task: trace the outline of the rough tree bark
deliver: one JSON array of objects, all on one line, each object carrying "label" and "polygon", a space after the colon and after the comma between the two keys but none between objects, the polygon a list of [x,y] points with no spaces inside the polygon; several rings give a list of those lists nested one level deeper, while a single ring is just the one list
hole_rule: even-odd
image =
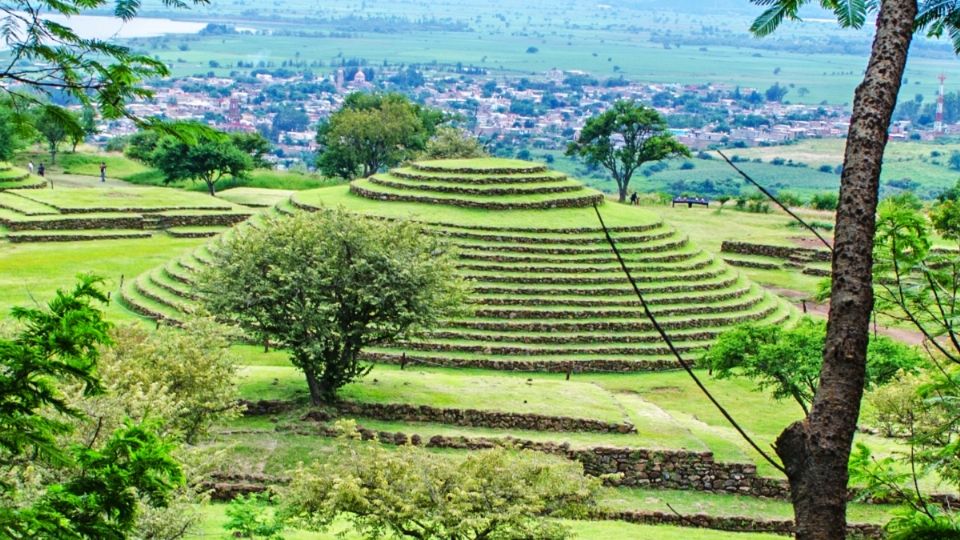
[{"label": "rough tree bark", "polygon": [[873,306],[872,257],[879,178],[889,125],[900,87],[917,11],[917,0],[883,0],[877,19],[876,32],[865,77],[856,90],[842,173],[832,266],[833,278],[830,310],[820,383],[810,413],[803,421],[792,424],[777,438],[776,451],[783,461],[789,481],[797,528],[796,537],[803,540],[844,539],[849,456],[858,418],[863,390],[870,316]]}]

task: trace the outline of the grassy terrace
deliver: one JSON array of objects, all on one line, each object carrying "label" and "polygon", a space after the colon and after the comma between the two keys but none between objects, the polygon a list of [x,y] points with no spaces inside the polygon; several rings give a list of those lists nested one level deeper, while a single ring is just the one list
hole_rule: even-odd
[{"label": "grassy terrace", "polygon": [[[494,222],[489,211],[481,209],[460,208],[422,203],[404,203],[386,204],[382,202],[355,196],[349,193],[348,186],[336,186],[296,193],[290,198],[294,203],[309,207],[331,207],[344,206],[357,213],[400,219],[412,219],[432,223],[454,224],[459,226],[480,227],[555,228],[598,228],[597,216],[591,208],[551,209],[549,221],[545,220],[543,212],[538,210],[514,210],[498,214]],[[622,205],[602,204],[601,211],[609,226],[633,226],[657,223],[661,219],[653,212],[634,209]]]},{"label": "grassy terrace", "polygon": [[[661,359],[667,351],[653,332],[601,231],[592,208],[477,210],[437,204],[374,201],[348,192],[346,185],[293,194],[292,205],[305,207],[342,206],[356,212],[390,218],[412,217],[431,224],[431,229],[446,236],[462,250],[460,270],[473,285],[474,316],[452,321],[422,339],[392,347],[370,348],[370,352],[395,360],[408,351],[421,359],[459,366],[465,361],[491,365],[536,358],[553,366],[574,360],[586,369],[595,361]],[[779,300],[754,287],[722,263],[699,250],[650,211],[606,203],[602,209],[643,293],[650,296],[654,310],[675,335],[678,346],[687,351],[706,347],[717,333],[743,321],[758,320],[781,324],[794,316]],[[391,189],[407,193],[423,191],[440,200],[449,195],[432,191],[438,184],[484,189],[491,178],[499,185],[513,185],[502,179],[546,174],[541,166],[505,160],[416,163],[402,172],[422,178],[440,175],[443,181]],[[124,291],[127,302],[150,308],[143,311],[174,319],[192,302],[185,281],[211,259],[203,247],[165,270],[140,279]],[[478,202],[539,202],[544,194],[473,195],[454,194]],[[548,195],[552,197],[576,197],[579,191]]]},{"label": "grassy terrace", "polygon": [[[592,207],[497,211],[443,205],[379,201],[356,196],[344,185],[301,192],[264,193],[246,188],[225,191],[218,213],[233,213],[271,201],[282,201],[262,214],[289,212],[300,206],[343,206],[353,212],[389,218],[415,217],[466,248],[459,251],[461,274],[475,278],[474,315],[447,322],[416,343],[367,349],[383,359],[368,376],[345,387],[340,396],[353,402],[533,414],[632,424],[636,433],[467,427],[445,423],[357,418],[369,429],[410,434],[520,439],[567,444],[576,449],[603,446],[661,450],[709,451],[721,462],[755,463],[761,475],[774,476],[681,371],[661,371],[675,366],[640,309],[600,231]],[[717,231],[697,220],[705,214],[685,209],[641,208],[605,203],[600,208],[631,268],[658,317],[690,360],[719,332],[744,319],[788,325],[797,312],[747,279],[749,269],[731,269],[701,245],[718,246]],[[176,226],[149,239],[25,244],[1,242],[0,307],[29,303],[70,282],[75,271],[87,270],[107,276],[109,288],[122,294],[108,308],[114,321],[139,320],[135,313],[177,320],[193,305],[192,275],[211,260],[208,239],[172,237],[176,234],[233,234],[234,229],[218,226]],[[226,471],[286,475],[299,462],[330,458],[331,440],[317,436],[317,422],[302,419],[309,408],[303,375],[290,364],[284,352],[248,345],[234,345],[242,363],[240,398],[293,400],[294,409],[273,416],[240,418],[217,427],[208,445],[224,453]],[[667,511],[666,502],[684,514],[741,515],[774,519],[790,517],[786,502],[706,493],[619,488],[604,490],[601,502],[605,510]],[[711,389],[761,445],[769,446],[784,427],[801,416],[799,409],[790,402],[776,402],[744,380],[716,380],[699,371]],[[647,527],[615,522],[573,522],[573,527],[582,538],[677,538],[758,539],[775,537],[670,527]],[[64,202],[40,198],[23,199],[19,210],[0,209],[23,220],[62,219],[64,213],[28,216],[20,210],[52,208]],[[199,538],[223,538],[223,505],[210,505]],[[121,196],[108,212],[82,213],[104,205],[92,196],[70,216],[128,216]],[[880,522],[889,514],[885,507],[852,505],[852,521]],[[185,201],[182,195],[210,200],[204,195],[156,189],[155,207]],[[895,441],[859,434],[881,457],[899,449]],[[101,235],[142,231],[118,228],[49,233]],[[503,364],[533,361],[546,366],[532,371],[506,371]],[[486,178],[495,173],[429,172],[449,178]],[[213,211],[182,208],[148,214],[200,215]],[[627,371],[609,372],[602,362],[627,363]],[[715,228],[732,213],[726,211],[720,216],[707,212]],[[329,538],[296,530],[287,538]],[[405,353],[412,362],[403,369],[391,363]],[[496,173],[504,176],[549,175],[543,172]],[[237,227],[257,226],[259,215]],[[744,229],[762,229],[760,220]],[[795,232],[783,229],[782,242]],[[569,381],[564,372],[576,363]]]},{"label": "grassy terrace", "polygon": [[90,212],[92,208],[107,211],[136,212],[170,210],[216,210],[227,211],[240,209],[235,205],[217,198],[192,193],[162,188],[141,187],[133,188],[79,188],[55,190],[40,190],[17,193],[21,196],[65,212],[77,211]]},{"label": "grassy terrace", "polygon": [[[295,193],[272,211],[289,213],[296,207],[344,207],[353,212],[380,217],[419,219],[464,248],[459,251],[461,274],[474,280],[472,316],[450,321],[414,343],[368,348],[367,352],[382,360],[367,377],[343,388],[342,398],[364,404],[393,404],[562,416],[634,424],[637,433],[559,432],[472,427],[426,422],[357,419],[365,428],[429,436],[510,437],[582,447],[605,446],[712,452],[718,461],[755,463],[762,475],[775,475],[701,395],[685,373],[676,371],[643,372],[657,361],[667,361],[656,368],[672,367],[668,353],[644,317],[600,231],[592,208],[493,211],[434,204],[379,201],[351,194],[346,185]],[[675,230],[663,209],[635,208],[607,203],[600,208],[609,225],[626,229],[614,233],[654,311],[689,359],[708,346],[717,333],[747,319],[786,325],[797,316],[796,311],[717,259]],[[325,456],[330,445],[312,435],[317,424],[300,419],[308,408],[302,374],[290,365],[281,350],[265,353],[256,346],[236,346],[243,359],[241,393],[244,398],[294,400],[296,409],[270,418],[242,418],[223,426],[215,444],[226,447],[235,470],[282,474],[297,462]],[[161,316],[178,319],[192,303],[190,281],[194,272],[210,261],[209,249],[202,246],[125,284],[124,301]],[[802,414],[791,402],[773,402],[767,394],[753,391],[749,380],[713,380],[702,372],[711,388],[762,445],[771,445],[780,431]],[[609,509],[662,509],[666,500],[692,514],[701,510],[723,515],[742,513],[781,519],[788,509],[785,503],[664,492],[661,498],[641,490],[613,490],[603,496]],[[858,435],[881,455],[895,451],[897,444],[869,435]],[[694,236],[707,239],[709,226],[697,223],[694,211],[672,220],[693,223]],[[887,510],[870,507],[852,513],[868,521],[880,520]],[[536,361],[537,371],[492,371],[508,365]],[[610,361],[633,363],[626,372],[607,372]],[[403,369],[394,364],[405,354],[412,363]],[[568,382],[564,371],[575,363],[577,368]],[[616,526],[588,523],[588,527]]]},{"label": "grassy terrace", "polygon": [[[697,530],[692,534],[691,529],[681,527],[640,525],[614,521],[565,521],[573,531],[576,538],[588,539],[609,538],[628,538],[640,540],[689,540],[694,533],[699,540],[782,540],[784,536],[756,533],[740,533],[706,530]],[[226,533],[222,526],[227,522],[226,504],[212,504],[204,508],[204,517],[200,532],[185,537],[189,540],[222,539]],[[354,533],[347,522],[335,522],[326,533],[317,533],[299,530],[283,531],[284,538],[291,540],[361,540],[361,536]]]}]

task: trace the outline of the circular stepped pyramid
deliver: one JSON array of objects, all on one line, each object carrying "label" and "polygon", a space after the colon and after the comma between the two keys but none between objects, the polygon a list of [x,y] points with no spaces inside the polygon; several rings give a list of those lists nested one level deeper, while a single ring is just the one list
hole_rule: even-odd
[{"label": "circular stepped pyramid", "polygon": [[[300,192],[269,211],[280,214],[340,205],[363,215],[389,219],[414,219],[458,247],[458,270],[472,283],[471,316],[449,321],[418,340],[368,349],[364,353],[366,360],[387,363],[411,362],[456,367],[551,371],[636,371],[679,367],[641,308],[599,226],[593,207],[597,203],[631,272],[656,317],[680,350],[689,353],[708,347],[720,332],[744,322],[783,324],[797,315],[793,309],[776,297],[765,292],[667,226],[649,211],[604,202],[601,195],[539,165],[511,160],[488,159],[423,162],[343,186]],[[194,301],[191,285],[194,273],[210,261],[209,248],[202,248],[128,283],[122,292],[125,303],[140,314],[178,321]],[[256,217],[240,227],[258,225]]]},{"label": "circular stepped pyramid", "polygon": [[368,178],[353,181],[349,186],[352,192],[362,197],[376,200],[413,202],[495,210],[563,208],[589,207],[602,201],[603,195],[582,185],[560,173],[549,171],[545,166],[522,161],[481,159],[477,160],[450,160],[419,162]]}]

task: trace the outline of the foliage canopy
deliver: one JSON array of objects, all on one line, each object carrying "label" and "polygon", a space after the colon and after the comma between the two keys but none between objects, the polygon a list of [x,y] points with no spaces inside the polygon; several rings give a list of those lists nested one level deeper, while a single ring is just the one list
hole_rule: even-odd
[{"label": "foliage canopy", "polygon": [[237,322],[244,329],[291,351],[292,361],[305,374],[313,402],[333,401],[337,388],[365,374],[370,368],[361,364],[359,354],[364,347],[413,337],[442,318],[458,312],[465,295],[465,283],[457,276],[449,246],[414,223],[377,220],[349,213],[342,209],[324,210],[314,213],[301,212],[291,216],[265,218],[259,225],[239,230],[213,250],[213,262],[200,277],[200,292],[209,310]]}]

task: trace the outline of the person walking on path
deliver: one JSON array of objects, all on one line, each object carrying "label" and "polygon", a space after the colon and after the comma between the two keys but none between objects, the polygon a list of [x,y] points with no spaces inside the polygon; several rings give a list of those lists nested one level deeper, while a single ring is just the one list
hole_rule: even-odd
[{"label": "person walking on path", "polygon": [[101,162],[100,167],[100,178],[101,182],[105,182],[106,178],[106,166],[105,162]]},{"label": "person walking on path", "polygon": [[38,174],[40,177],[44,177],[45,175],[45,167],[43,163],[41,162],[38,169]]},{"label": "person walking on path", "polygon": [[28,164],[28,171],[30,175],[33,175],[34,173],[34,168],[35,170],[34,164],[31,160]]}]

